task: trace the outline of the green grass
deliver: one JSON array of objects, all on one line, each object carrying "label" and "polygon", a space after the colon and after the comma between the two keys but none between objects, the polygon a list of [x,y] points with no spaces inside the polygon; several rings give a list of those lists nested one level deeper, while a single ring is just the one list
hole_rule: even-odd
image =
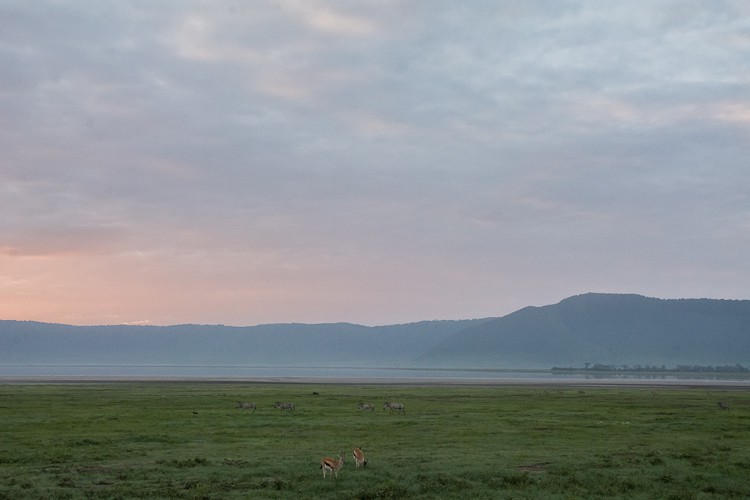
[{"label": "green grass", "polygon": [[[0,386],[0,498],[295,498],[667,498],[747,498],[750,494],[750,393],[740,390],[599,388],[580,390],[520,387],[440,387],[179,383]],[[346,462],[337,479],[323,479],[318,462],[323,455],[335,456],[343,450]],[[355,470],[351,449],[360,445],[370,461],[366,469]],[[386,399],[405,403],[406,415],[391,414],[381,408]],[[272,408],[275,401],[294,401],[298,410],[293,414]],[[235,400],[257,401],[257,412],[234,409]],[[355,406],[360,401],[376,403],[376,412],[360,412]],[[719,400],[727,401],[733,409],[724,412],[716,407]]]}]

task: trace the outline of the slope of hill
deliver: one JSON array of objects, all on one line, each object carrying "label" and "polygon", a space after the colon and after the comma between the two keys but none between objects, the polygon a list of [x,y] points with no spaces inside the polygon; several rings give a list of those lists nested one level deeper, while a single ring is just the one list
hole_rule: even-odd
[{"label": "slope of hill", "polygon": [[693,364],[704,365],[746,365],[750,360],[750,300],[681,299],[669,300],[632,295],[590,293],[568,298],[557,304],[540,307],[528,307],[503,317],[469,327],[446,338],[417,358],[419,364],[440,366],[523,367],[581,366],[587,363],[661,365]]},{"label": "slope of hill", "polygon": [[0,364],[251,365],[338,366],[344,365],[445,367],[548,368],[555,366],[583,366],[587,363],[613,365],[750,365],[750,300],[679,299],[669,300],[650,298],[637,295],[586,294],[566,299],[557,304],[540,307],[527,307],[501,318],[449,321],[425,321],[411,324],[370,327],[346,323],[324,324],[277,324],[243,327],[193,325],[157,326],[98,326],[86,327],[17,321],[0,321]]},{"label": "slope of hill", "polygon": [[363,363],[373,367],[382,364],[390,366],[411,362],[414,357],[447,336],[484,320],[461,320],[457,321],[427,321],[402,325],[370,327],[346,323],[326,324],[274,324],[249,327],[234,327],[205,325],[145,326],[77,326],[18,321],[0,321],[0,364],[111,364],[235,365],[334,365]]}]

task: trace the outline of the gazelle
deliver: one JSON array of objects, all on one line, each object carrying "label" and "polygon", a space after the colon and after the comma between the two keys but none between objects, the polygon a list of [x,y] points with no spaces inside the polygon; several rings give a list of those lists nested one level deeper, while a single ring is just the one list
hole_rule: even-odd
[{"label": "gazelle", "polygon": [[322,469],[324,478],[326,477],[326,473],[329,471],[337,478],[338,471],[340,470],[344,463],[344,455],[341,451],[338,461],[330,457],[325,457],[321,460],[320,465],[320,469]]},{"label": "gazelle", "polygon": [[368,461],[365,457],[362,449],[358,447],[353,449],[353,456],[355,463],[355,468],[359,468],[361,464],[363,468],[367,465]]}]

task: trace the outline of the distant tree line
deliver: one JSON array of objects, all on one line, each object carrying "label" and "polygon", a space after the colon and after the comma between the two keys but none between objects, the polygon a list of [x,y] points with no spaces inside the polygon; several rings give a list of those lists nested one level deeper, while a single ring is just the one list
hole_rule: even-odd
[{"label": "distant tree line", "polygon": [[612,365],[597,363],[585,363],[585,367],[553,367],[552,371],[572,371],[579,372],[583,371],[604,372],[657,372],[661,373],[678,372],[724,373],[745,373],[750,372],[750,368],[746,368],[740,364],[719,366],[705,365],[677,365],[673,367],[635,364],[636,365]]}]

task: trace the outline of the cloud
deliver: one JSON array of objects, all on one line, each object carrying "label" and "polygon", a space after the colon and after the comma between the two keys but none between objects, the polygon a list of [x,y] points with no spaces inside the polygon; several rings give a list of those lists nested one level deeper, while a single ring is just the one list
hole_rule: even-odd
[{"label": "cloud", "polygon": [[155,4],[8,3],[0,7],[0,148],[0,211],[0,272],[19,318],[100,322],[122,321],[247,323],[315,320],[377,322],[493,315],[587,291],[629,291],[659,296],[741,297],[746,292],[749,209],[747,194],[748,70],[747,6],[740,2],[638,2],[612,6],[586,1],[467,5],[455,2],[391,2],[360,3],[273,1],[250,5],[227,2],[182,2]]},{"label": "cloud", "polygon": [[351,37],[361,37],[375,34],[377,30],[376,24],[371,18],[354,13],[346,12],[337,8],[332,8],[327,3],[313,2],[305,2],[294,0],[283,3],[284,9],[297,15],[305,24],[322,33],[338,36]]}]

